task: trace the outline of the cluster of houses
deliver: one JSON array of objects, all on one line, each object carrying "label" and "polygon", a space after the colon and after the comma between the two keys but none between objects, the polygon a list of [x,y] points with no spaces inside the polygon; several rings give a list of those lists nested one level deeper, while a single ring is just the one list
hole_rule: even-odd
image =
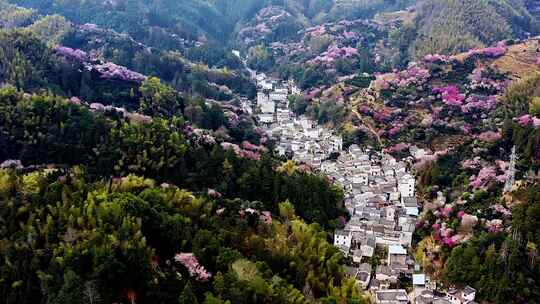
[{"label": "cluster of houses", "polygon": [[291,95],[297,95],[301,93],[300,89],[295,85],[293,81],[283,82],[269,78],[264,74],[256,74],[256,79],[258,88],[256,108],[258,113],[257,118],[261,124],[266,125],[276,123],[279,115],[283,115],[283,111],[290,113],[288,109],[288,97]]},{"label": "cluster of houses", "polygon": [[[415,178],[408,170],[407,164],[387,154],[369,149],[363,149],[355,144],[344,150],[342,137],[304,116],[296,117],[288,108],[288,95],[300,93],[293,83],[271,80],[263,75],[257,75],[258,88],[257,107],[259,121],[269,136],[276,140],[276,151],[281,155],[291,158],[297,162],[308,165],[314,170],[324,173],[336,184],[343,188],[345,195],[345,205],[351,216],[344,228],[334,232],[334,245],[340,249],[350,262],[346,269],[347,276],[355,279],[361,288],[368,290],[376,303],[468,304],[474,302],[475,290],[469,287],[442,293],[436,291],[436,284],[419,271],[414,259],[409,253],[420,207],[415,195],[416,189]],[[400,282],[403,277],[413,283],[408,292],[402,288]]]}]

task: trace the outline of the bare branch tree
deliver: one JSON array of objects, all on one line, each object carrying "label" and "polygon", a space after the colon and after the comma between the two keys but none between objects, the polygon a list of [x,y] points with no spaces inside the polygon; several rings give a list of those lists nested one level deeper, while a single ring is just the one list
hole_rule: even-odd
[{"label": "bare branch tree", "polygon": [[94,281],[89,281],[84,284],[83,293],[85,303],[92,304],[100,304],[101,302],[101,297],[99,293],[99,288],[97,282],[98,281],[92,280]]}]

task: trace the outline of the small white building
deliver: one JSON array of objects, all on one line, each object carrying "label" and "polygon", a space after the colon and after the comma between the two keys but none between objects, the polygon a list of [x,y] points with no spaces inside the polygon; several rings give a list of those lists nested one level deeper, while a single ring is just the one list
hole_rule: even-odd
[{"label": "small white building", "polygon": [[274,115],[272,114],[260,114],[256,117],[258,117],[260,123],[267,124],[269,124],[273,123],[274,119]]},{"label": "small white building", "polygon": [[398,190],[400,193],[402,197],[414,197],[415,193],[415,181],[414,177],[410,174],[407,173],[403,175],[398,179]]},{"label": "small white building", "polygon": [[348,231],[341,230],[337,230],[334,234],[334,246],[339,247],[346,247],[350,248],[351,246],[352,240],[352,236],[350,232]]}]

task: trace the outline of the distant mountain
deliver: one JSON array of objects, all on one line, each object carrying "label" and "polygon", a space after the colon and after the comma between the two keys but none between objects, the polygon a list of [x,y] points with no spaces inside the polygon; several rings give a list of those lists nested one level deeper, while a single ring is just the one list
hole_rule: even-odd
[{"label": "distant mountain", "polygon": [[427,0],[419,3],[414,24],[404,28],[404,31],[412,31],[416,37],[408,49],[409,57],[414,58],[421,58],[427,54],[436,53],[450,54],[465,51],[471,48],[490,45],[500,40],[525,37],[533,33],[538,33],[539,27],[537,16],[527,10],[536,7],[521,0]]}]

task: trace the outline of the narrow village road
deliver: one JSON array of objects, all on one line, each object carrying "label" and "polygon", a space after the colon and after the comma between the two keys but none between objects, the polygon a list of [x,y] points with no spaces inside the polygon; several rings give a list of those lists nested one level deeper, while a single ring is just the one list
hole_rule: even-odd
[{"label": "narrow village road", "polygon": [[351,109],[352,113],[355,114],[358,119],[359,119],[363,126],[371,132],[372,132],[380,146],[382,147],[382,141],[379,135],[372,126],[365,122],[365,121],[362,117],[355,109]]}]

